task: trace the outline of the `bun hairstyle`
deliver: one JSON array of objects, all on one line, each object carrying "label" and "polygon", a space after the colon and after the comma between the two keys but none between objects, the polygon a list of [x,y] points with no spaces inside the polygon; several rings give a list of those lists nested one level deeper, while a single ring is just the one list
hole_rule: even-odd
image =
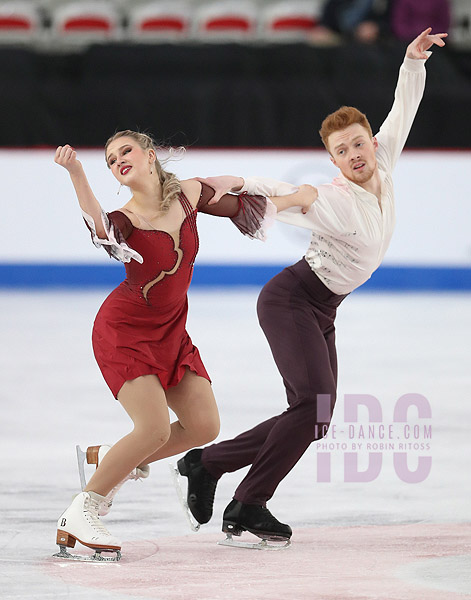
[{"label": "bun hairstyle", "polygon": [[[154,163],[162,188],[162,200],[161,211],[166,212],[174,199],[177,199],[181,191],[181,185],[179,180],[176,175],[163,169],[161,164],[157,158]],[[146,134],[130,130],[123,130],[116,133],[108,139],[105,145],[105,160],[107,150],[110,144],[117,139],[124,137],[129,137],[135,140],[143,150],[153,149],[156,155],[158,150],[163,148],[159,147],[152,137]],[[169,156],[179,152],[172,148],[168,148]]]}]

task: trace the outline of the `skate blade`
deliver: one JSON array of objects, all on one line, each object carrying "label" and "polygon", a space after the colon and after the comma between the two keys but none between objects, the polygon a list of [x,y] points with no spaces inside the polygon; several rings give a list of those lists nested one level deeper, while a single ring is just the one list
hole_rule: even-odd
[{"label": "skate blade", "polygon": [[76,449],[78,466],[81,488],[82,492],[85,489],[86,485],[85,473],[84,469],[84,465],[86,458],[86,452],[82,451],[79,445],[76,445]]},{"label": "skate blade", "polygon": [[[121,558],[121,552],[118,550],[96,550],[93,555],[78,555],[72,554],[68,552],[65,546],[60,545],[60,551],[52,556],[55,558],[57,558],[74,561],[102,563],[118,562]],[[101,552],[114,552],[116,556],[106,557],[102,556]]]},{"label": "skate blade", "polygon": [[249,549],[264,550],[268,550],[273,551],[282,550],[287,548],[291,545],[291,541],[288,539],[282,543],[268,542],[267,540],[263,539],[256,543],[247,542],[236,540],[234,540],[232,534],[227,534],[226,539],[219,542],[218,541],[218,545],[242,548]]},{"label": "skate blade", "polygon": [[169,463],[169,467],[172,477],[174,485],[177,495],[179,501],[189,525],[192,531],[196,532],[200,530],[200,525],[194,518],[188,506],[186,499],[185,499],[181,485],[181,476],[176,465]]}]

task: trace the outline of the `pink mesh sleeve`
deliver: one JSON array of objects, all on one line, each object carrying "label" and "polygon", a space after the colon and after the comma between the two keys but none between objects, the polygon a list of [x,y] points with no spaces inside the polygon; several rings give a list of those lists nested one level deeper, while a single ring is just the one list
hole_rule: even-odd
[{"label": "pink mesh sleeve", "polygon": [[144,263],[142,256],[127,244],[126,239],[132,231],[132,225],[129,219],[124,214],[119,211],[107,214],[102,211],[101,218],[107,237],[103,239],[98,237],[96,232],[95,223],[92,217],[83,211],[82,212],[83,217],[91,235],[93,244],[97,247],[103,247],[110,256],[121,262],[125,263],[129,262],[133,259],[140,263]]},{"label": "pink mesh sleeve", "polygon": [[276,213],[276,208],[265,196],[249,194],[245,192],[239,195],[231,194],[224,194],[216,204],[208,204],[211,199],[214,195],[214,189],[203,183],[199,202],[197,206],[198,211],[216,216],[220,216],[229,217],[236,227],[245,235],[253,239],[266,240],[266,229],[273,224]]}]

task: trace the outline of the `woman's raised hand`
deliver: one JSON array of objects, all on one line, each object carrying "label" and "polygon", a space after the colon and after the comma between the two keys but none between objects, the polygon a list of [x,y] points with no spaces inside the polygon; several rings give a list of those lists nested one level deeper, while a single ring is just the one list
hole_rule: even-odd
[{"label": "woman's raised hand", "polygon": [[71,174],[81,168],[81,163],[77,159],[77,154],[74,148],[67,144],[57,148],[54,159],[55,163],[65,168]]}]

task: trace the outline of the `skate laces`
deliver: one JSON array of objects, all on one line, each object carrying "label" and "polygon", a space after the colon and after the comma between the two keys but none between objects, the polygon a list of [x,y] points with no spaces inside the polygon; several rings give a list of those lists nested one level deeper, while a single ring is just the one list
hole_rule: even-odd
[{"label": "skate laces", "polygon": [[107,536],[112,537],[109,531],[103,524],[98,517],[98,513],[100,502],[88,495],[85,499],[84,506],[84,515],[86,519],[95,532]]}]

